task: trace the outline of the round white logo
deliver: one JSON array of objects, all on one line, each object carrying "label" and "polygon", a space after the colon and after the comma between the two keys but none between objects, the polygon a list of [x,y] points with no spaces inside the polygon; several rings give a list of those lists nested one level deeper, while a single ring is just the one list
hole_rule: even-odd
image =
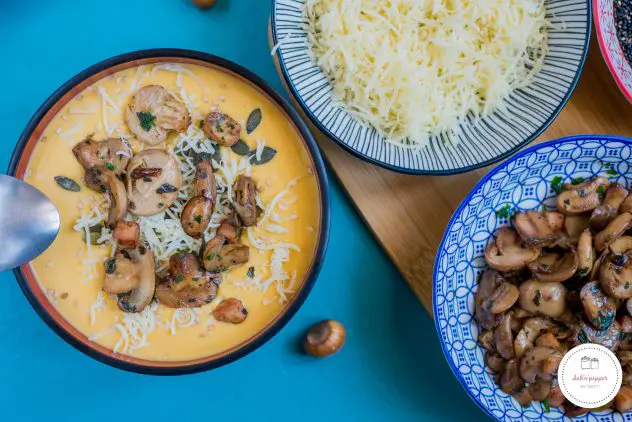
[{"label": "round white logo", "polygon": [[585,408],[597,408],[608,404],[617,395],[622,383],[622,368],[617,358],[609,349],[597,344],[582,344],[568,351],[562,359],[558,372],[558,380],[561,391],[568,400],[577,406]]}]

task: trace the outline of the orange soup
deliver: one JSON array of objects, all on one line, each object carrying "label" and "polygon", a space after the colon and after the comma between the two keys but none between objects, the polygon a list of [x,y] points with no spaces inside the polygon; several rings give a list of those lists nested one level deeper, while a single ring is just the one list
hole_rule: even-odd
[{"label": "orange soup", "polygon": [[[25,180],[45,193],[59,209],[62,222],[58,237],[50,247],[30,264],[47,298],[66,319],[90,339],[118,353],[143,359],[163,361],[186,361],[216,354],[241,344],[256,334],[284,310],[311,266],[320,227],[319,188],[310,159],[296,129],[277,105],[245,82],[219,70],[190,64],[162,63],[123,70],[94,83],[66,104],[46,127],[28,163]],[[137,290],[107,286],[108,278],[125,270],[118,260],[134,260],[123,251],[127,234],[115,233],[121,220],[140,233],[137,249],[148,250],[154,260],[155,289],[174,289],[169,294],[181,295],[182,276],[174,274],[172,256],[194,255],[199,261],[201,274],[211,274],[217,288],[201,302],[185,303],[178,307],[156,295],[141,309],[122,308],[120,299]],[[89,179],[89,166],[77,159],[77,145],[87,140],[92,143],[115,139],[125,146],[97,171],[114,175],[127,190],[128,210],[111,221],[112,191],[96,189]],[[141,163],[132,176],[128,163],[143,151],[161,149],[179,174],[167,177],[167,168],[153,169]],[[250,208],[252,222],[247,224],[249,216],[240,214],[240,177],[255,183],[256,209]],[[197,183],[200,159],[212,163],[216,193],[201,195]],[[214,204],[208,221],[194,210],[185,228],[182,215],[193,197],[205,196],[199,204]],[[181,183],[164,183],[144,196],[130,193],[130,183],[148,183],[160,177]],[[241,321],[234,321],[217,307],[228,298],[240,303]],[[218,235],[219,226],[230,219],[237,214],[235,241]],[[206,242],[216,242],[221,237],[218,248],[240,252],[239,259],[228,262]],[[160,101],[148,94],[148,106],[138,97],[145,87],[156,87]],[[172,204],[149,198],[161,189],[175,199]],[[236,144],[222,146],[224,134],[240,139]],[[114,280],[128,282],[137,287],[132,276]],[[199,237],[191,236],[185,230],[198,230]]]}]

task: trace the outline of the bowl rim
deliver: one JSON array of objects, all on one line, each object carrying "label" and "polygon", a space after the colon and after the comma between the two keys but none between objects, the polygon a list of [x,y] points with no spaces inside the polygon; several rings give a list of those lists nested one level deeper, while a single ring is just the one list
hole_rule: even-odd
[{"label": "bowl rim", "polygon": [[[547,119],[533,134],[502,154],[488,160],[468,166],[445,170],[421,170],[392,165],[373,158],[352,148],[328,130],[312,112],[299,94],[290,78],[279,47],[274,55],[277,59],[284,79],[293,97],[307,116],[317,129],[349,153],[362,160],[394,172],[412,175],[432,175],[441,176],[465,173],[494,164],[510,156],[539,137],[554,121],[569,101],[578,84],[585,65],[590,44],[593,17],[591,0],[585,0],[587,12],[586,16],[587,20],[586,24],[585,41],[577,71],[567,92],[558,106]],[[273,45],[277,45],[279,41],[276,28],[276,7],[277,0],[272,0],[271,22],[272,40]]]},{"label": "bowl rim", "polygon": [[434,323],[437,336],[445,359],[456,379],[473,402],[490,417],[495,420],[502,420],[497,417],[475,397],[462,378],[458,370],[453,363],[446,349],[445,343],[442,339],[439,321],[436,317],[437,311],[436,294],[437,276],[439,268],[439,255],[444,248],[448,233],[448,228],[452,226],[455,220],[469,201],[480,188],[503,168],[516,160],[541,148],[573,141],[603,140],[620,142],[632,145],[632,138],[614,135],[590,134],[580,134],[555,139],[530,146],[526,148],[491,170],[474,185],[455,210],[445,228],[444,233],[438,247],[433,267],[432,281],[432,307],[434,318]]},{"label": "bowl rim", "polygon": [[[593,18],[595,25],[596,33],[601,54],[608,68],[611,75],[615,81],[619,89],[626,99],[632,104],[632,90],[628,89],[621,78],[617,69],[614,64],[611,52],[607,47],[603,34],[602,23],[599,14],[599,0],[592,0]],[[627,64],[632,68],[632,63]],[[624,57],[626,61],[628,60]]]},{"label": "bowl rim", "polygon": [[115,66],[140,60],[157,59],[180,59],[204,62],[218,68],[226,70],[234,76],[242,78],[279,107],[296,129],[313,164],[319,190],[321,211],[319,236],[313,254],[311,265],[306,272],[302,288],[295,295],[291,302],[261,330],[249,338],[234,346],[232,351],[222,352],[211,355],[218,357],[198,362],[200,358],[192,360],[197,363],[186,365],[187,361],[174,361],[165,366],[153,366],[165,362],[141,359],[122,354],[116,354],[108,348],[110,354],[104,353],[94,348],[96,343],[82,341],[62,327],[56,318],[49,313],[31,288],[23,269],[29,269],[28,263],[14,269],[13,272],[22,291],[33,308],[52,330],[70,345],[86,355],[110,366],[127,371],[152,375],[177,375],[195,373],[220,367],[243,357],[257,349],[278,333],[289,321],[303,304],[310,292],[322,267],[329,238],[330,219],[329,186],[325,165],[315,140],[308,127],[294,108],[264,80],[249,70],[231,61],[211,54],[189,49],[163,48],[154,48],[123,53],[99,62],[83,70],[65,82],[48,97],[31,118],[21,135],[12,154],[7,171],[8,175],[15,177],[24,151],[41,119],[73,88],[87,79]]}]

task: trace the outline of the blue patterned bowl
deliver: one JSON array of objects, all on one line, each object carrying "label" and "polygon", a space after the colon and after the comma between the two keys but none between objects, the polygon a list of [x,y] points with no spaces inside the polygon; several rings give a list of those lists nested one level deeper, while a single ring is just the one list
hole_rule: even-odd
[{"label": "blue patterned bowl", "polygon": [[549,33],[549,51],[542,69],[531,86],[514,91],[506,102],[507,111],[498,111],[483,119],[477,124],[470,122],[461,125],[462,134],[458,136],[459,141],[455,146],[445,143],[442,136],[431,137],[429,146],[421,150],[410,150],[386,143],[376,130],[361,123],[332,102],[332,88],[327,78],[309,56],[303,9],[306,0],[273,0],[271,25],[273,44],[278,46],[275,53],[285,80],[292,94],[316,127],[349,152],[364,160],[395,171],[412,174],[455,174],[486,166],[505,158],[532,141],[551,124],[568,100],[578,82],[588,49],[592,17],[590,0],[546,0],[547,17],[552,23]]},{"label": "blue patterned bowl", "polygon": [[[506,205],[518,210],[540,209],[541,205],[555,206],[555,193],[551,187],[551,180],[556,176],[561,176],[565,182],[578,177],[587,179],[611,169],[619,174],[609,178],[628,187],[632,187],[632,139],[599,135],[580,135],[533,146],[517,154],[494,169],[480,181],[458,207],[448,225],[436,256],[433,278],[433,313],[442,348],[449,365],[459,381],[474,401],[490,416],[501,421],[532,420],[552,421],[569,420],[556,408],[546,414],[539,403],[523,408],[511,397],[499,389],[490,373],[485,367],[483,350],[477,343],[479,329],[473,317],[474,299],[478,278],[485,268],[484,250],[493,232],[509,223],[507,219],[497,217],[496,211]],[[624,416],[609,410],[604,412],[591,413],[575,419],[585,421],[615,421],[632,420],[632,412]]]}]

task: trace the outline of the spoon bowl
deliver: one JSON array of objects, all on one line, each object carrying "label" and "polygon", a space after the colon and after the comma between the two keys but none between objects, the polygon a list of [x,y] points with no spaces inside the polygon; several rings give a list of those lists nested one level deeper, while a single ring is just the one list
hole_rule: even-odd
[{"label": "spoon bowl", "polygon": [[32,260],[46,250],[56,237],[60,228],[60,216],[54,204],[40,191],[27,183],[6,175],[0,175],[0,251],[0,271],[11,269]]}]

